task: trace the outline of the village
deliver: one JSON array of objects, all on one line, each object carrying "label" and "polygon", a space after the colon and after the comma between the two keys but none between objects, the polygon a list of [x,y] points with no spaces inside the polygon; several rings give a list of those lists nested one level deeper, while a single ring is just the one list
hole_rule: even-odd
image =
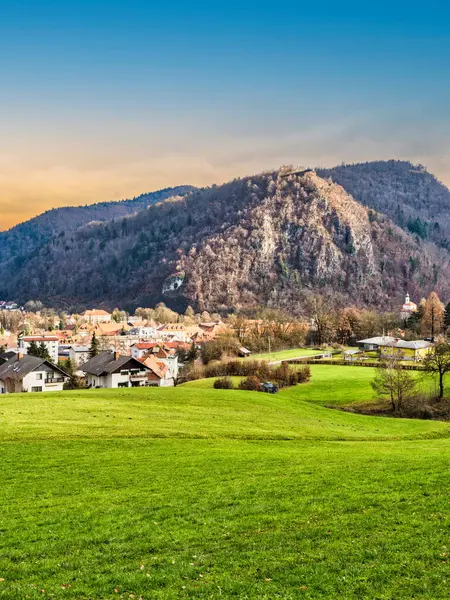
[{"label": "village", "polygon": [[[179,315],[162,304],[153,309],[137,309],[133,316],[116,308],[112,313],[102,309],[88,309],[79,314],[56,313],[34,302],[22,308],[15,302],[0,302],[1,329],[0,334],[0,393],[47,392],[81,388],[119,388],[153,386],[172,387],[181,382],[205,376],[204,364],[234,359],[263,358],[271,364],[317,361],[339,365],[376,365],[379,359],[394,357],[402,363],[419,366],[445,332],[450,314],[433,291],[429,297],[418,304],[412,302],[408,293],[397,314],[376,315],[372,312],[343,309],[337,314],[322,298],[314,299],[309,316],[302,319],[289,319],[273,313],[258,319],[205,313],[196,314],[189,308],[184,315]],[[416,332],[424,335],[414,338]]]}]

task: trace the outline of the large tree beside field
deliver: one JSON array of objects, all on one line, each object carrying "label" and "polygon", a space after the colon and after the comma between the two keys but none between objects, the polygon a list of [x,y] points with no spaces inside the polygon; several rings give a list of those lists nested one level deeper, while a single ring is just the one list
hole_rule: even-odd
[{"label": "large tree beside field", "polygon": [[398,412],[402,407],[405,400],[409,397],[414,394],[417,384],[416,380],[410,371],[402,368],[401,361],[401,354],[399,353],[385,358],[381,361],[375,372],[375,376],[372,382],[372,386],[376,393],[383,397],[388,398],[394,412]]},{"label": "large tree beside field", "polygon": [[444,377],[446,373],[450,372],[450,344],[446,343],[441,343],[436,345],[426,357],[423,362],[424,366],[426,372],[437,377],[439,382],[439,391],[438,398],[442,399],[444,395]]}]

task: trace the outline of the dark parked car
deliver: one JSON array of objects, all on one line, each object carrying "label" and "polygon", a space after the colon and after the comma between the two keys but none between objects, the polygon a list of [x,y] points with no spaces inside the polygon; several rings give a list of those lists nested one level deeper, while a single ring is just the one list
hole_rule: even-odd
[{"label": "dark parked car", "polygon": [[261,385],[261,391],[268,393],[277,393],[278,391],[278,387],[272,383],[270,382],[266,382],[262,384]]}]

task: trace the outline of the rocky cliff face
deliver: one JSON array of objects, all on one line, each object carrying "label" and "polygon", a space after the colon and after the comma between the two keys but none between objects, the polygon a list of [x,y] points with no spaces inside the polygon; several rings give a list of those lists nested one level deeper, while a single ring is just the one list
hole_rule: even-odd
[{"label": "rocky cliff face", "polygon": [[361,205],[341,187],[310,172],[295,174],[281,171],[264,174],[193,192],[175,201],[165,201],[134,216],[84,228],[63,237],[57,236],[25,259],[9,261],[0,268],[0,296],[15,297],[22,302],[35,297],[55,305],[94,305],[134,307],[153,304],[161,300],[180,308],[189,304],[209,310],[262,306],[282,307],[294,312],[300,310],[310,292],[333,296],[338,303],[388,308],[400,303],[406,288],[417,298],[435,288],[444,298],[449,291],[450,269],[447,253],[396,226],[389,218]]},{"label": "rocky cliff face", "polygon": [[311,290],[343,296],[355,304],[372,304],[384,302],[388,305],[407,287],[433,287],[438,283],[435,275],[438,263],[441,270],[448,272],[448,259],[433,248],[426,248],[406,234],[381,215],[376,215],[358,203],[339,186],[308,172],[301,176],[277,174],[268,184],[269,194],[259,205],[249,208],[239,224],[210,237],[201,244],[193,248],[179,260],[177,267],[186,273],[186,283],[182,291],[190,300],[195,301],[203,308],[232,307],[244,305],[265,304],[288,307],[303,300],[306,291]]}]

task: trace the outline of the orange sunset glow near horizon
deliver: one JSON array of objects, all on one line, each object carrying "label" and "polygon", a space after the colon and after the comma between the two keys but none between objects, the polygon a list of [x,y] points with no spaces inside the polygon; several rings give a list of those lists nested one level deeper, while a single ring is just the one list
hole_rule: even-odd
[{"label": "orange sunset glow near horizon", "polygon": [[329,4],[325,7],[289,1],[276,11],[272,2],[228,2],[224,3],[84,2],[42,2],[6,3],[0,21],[0,66],[2,74],[0,101],[0,230],[56,207],[117,200],[180,184],[205,186],[289,164],[317,167],[394,158],[423,164],[446,184],[450,184],[450,87],[446,9],[441,2],[440,11],[411,10],[411,3]]},{"label": "orange sunset glow near horizon", "polygon": [[[5,230],[51,209],[66,206],[77,206],[108,201],[118,201],[163,188],[186,184],[202,187],[222,183],[236,177],[251,175],[270,168],[277,168],[282,164],[290,164],[314,166],[333,166],[343,161],[330,159],[325,163],[316,156],[316,161],[307,160],[305,155],[300,156],[300,160],[294,160],[297,156],[291,156],[280,154],[277,161],[270,165],[269,160],[245,157],[238,161],[234,161],[229,158],[221,164],[216,160],[209,160],[202,155],[180,156],[175,155],[158,158],[145,159],[130,163],[117,164],[113,161],[91,169],[87,167],[47,166],[28,168],[24,165],[14,165],[12,161],[6,167],[0,156],[0,229]],[[430,160],[424,165],[446,185],[450,184],[450,177],[443,160]],[[408,157],[414,162],[425,162],[419,157]],[[380,159],[381,152],[370,159]]]}]

